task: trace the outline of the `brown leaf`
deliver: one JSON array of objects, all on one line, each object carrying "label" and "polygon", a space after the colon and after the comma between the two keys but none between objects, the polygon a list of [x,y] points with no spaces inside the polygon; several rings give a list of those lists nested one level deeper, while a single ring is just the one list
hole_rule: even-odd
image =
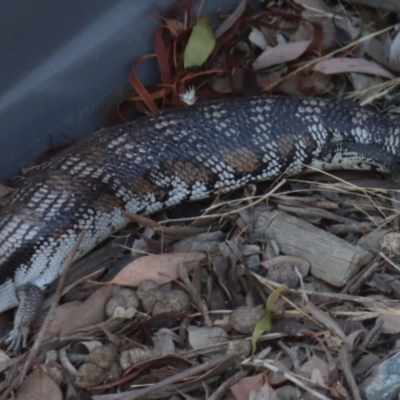
[{"label": "brown leaf", "polygon": [[39,366],[25,379],[18,391],[16,397],[17,400],[41,400],[45,399],[58,400],[58,399],[62,400],[63,398],[61,391],[59,387],[50,376],[43,371]]},{"label": "brown leaf", "polygon": [[96,324],[105,320],[105,315],[104,308],[111,295],[112,290],[112,286],[102,286],[91,295],[80,305],[75,314],[75,318],[72,318],[63,325],[61,329],[60,336],[64,336],[76,330],[86,326]]},{"label": "brown leaf", "polygon": [[221,36],[231,28],[239,19],[242,15],[246,8],[246,5],[247,1],[245,0],[241,0],[239,4],[232,14],[220,25],[218,29],[215,30],[214,34],[216,38],[220,37]]},{"label": "brown leaf", "polygon": [[278,400],[280,399],[277,395],[274,390],[268,382],[265,382],[263,386],[257,391],[253,391],[251,394],[251,398],[255,400]]},{"label": "brown leaf", "polygon": [[47,331],[46,339],[58,336],[63,326],[76,315],[82,303],[81,301],[70,301],[72,302],[65,303],[61,305],[56,308],[54,316]]},{"label": "brown leaf", "polygon": [[328,386],[330,382],[329,377],[329,373],[330,375],[328,364],[322,359],[314,355],[310,360],[303,364],[300,369],[300,374],[305,377],[312,380],[315,383],[322,386]]},{"label": "brown leaf", "polygon": [[235,399],[236,400],[249,400],[251,391],[256,391],[260,390],[264,383],[264,374],[262,373],[257,375],[249,377],[246,377],[242,379],[237,383],[231,387],[231,391]]},{"label": "brown leaf", "polygon": [[400,32],[398,31],[390,46],[390,54],[389,59],[390,63],[391,63],[396,66],[400,66]]},{"label": "brown leaf", "polygon": [[118,284],[125,286],[136,287],[145,279],[150,279],[154,281],[158,284],[164,284],[179,277],[179,267],[182,264],[191,271],[202,261],[206,258],[205,254],[197,252],[191,253],[177,253],[169,254],[151,255],[139,258],[130,263],[115,276],[115,278],[107,283]]},{"label": "brown leaf", "polygon": [[400,305],[396,305],[398,306],[393,307],[393,310],[388,310],[387,314],[383,312],[382,313],[377,319],[377,323],[381,321],[383,322],[382,329],[381,327],[381,332],[387,334],[395,334],[400,333],[400,312],[397,310],[400,310]]},{"label": "brown leaf", "polygon": [[172,83],[172,77],[169,62],[169,56],[166,44],[163,37],[163,27],[159,25],[154,32],[153,37],[154,48],[156,54],[162,82],[169,85]]},{"label": "brown leaf", "polygon": [[326,313],[312,303],[308,301],[303,307],[303,309],[310,313],[312,317],[320,323],[326,328],[332,331],[345,343],[346,337],[343,331],[339,325],[331,318],[329,314]]},{"label": "brown leaf", "polygon": [[378,63],[361,58],[348,58],[344,57],[342,58],[335,58],[327,60],[321,61],[315,65],[313,69],[320,72],[328,75],[332,74],[345,73],[349,73],[353,72],[362,73],[380,76],[391,79],[395,77],[392,73],[378,64]]},{"label": "brown leaf", "polygon": [[257,70],[269,67],[270,66],[279,64],[294,60],[301,56],[308,48],[311,42],[310,40],[305,40],[307,41],[302,41],[280,45],[266,50],[254,61],[252,65],[254,70]]},{"label": "brown leaf", "polygon": [[217,327],[207,328],[209,327],[202,327],[190,326],[187,328],[188,334],[188,340],[193,349],[207,348],[218,343],[225,342],[228,340],[228,336],[225,330],[221,328]]},{"label": "brown leaf", "polygon": [[154,55],[150,55],[148,56],[143,56],[139,57],[133,61],[130,71],[129,78],[131,84],[148,108],[151,113],[155,114],[159,111],[148,91],[144,86],[136,74],[134,70],[135,66],[144,60],[148,58],[154,57]]}]

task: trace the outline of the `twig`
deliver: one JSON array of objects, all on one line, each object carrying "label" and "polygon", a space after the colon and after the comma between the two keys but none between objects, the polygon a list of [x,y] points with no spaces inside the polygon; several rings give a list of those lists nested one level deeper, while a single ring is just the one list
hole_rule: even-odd
[{"label": "twig", "polygon": [[365,337],[358,349],[360,353],[364,352],[371,344],[374,340],[376,340],[379,335],[384,322],[383,320],[378,320],[375,324]]},{"label": "twig", "polygon": [[341,293],[347,293],[351,295],[358,292],[361,287],[374,273],[380,266],[381,264],[380,259],[378,262],[376,257],[375,259],[368,267],[353,278],[351,278],[347,285],[342,289]]},{"label": "twig", "polygon": [[[366,305],[371,304],[394,305],[398,304],[398,300],[380,300],[379,303],[376,299],[359,296],[356,296],[338,293],[322,292],[310,290],[305,290],[304,293],[311,296],[315,295],[316,296],[324,297],[337,300],[350,301]],[[280,284],[264,278],[252,272],[252,274],[255,278],[263,284],[271,288],[279,288]],[[302,294],[299,290],[291,289],[287,288],[285,293]]]},{"label": "twig", "polygon": [[396,269],[397,272],[400,272],[400,267],[393,263],[394,262],[390,260],[384,253],[380,252],[379,255],[386,261],[395,269]]},{"label": "twig", "polygon": [[351,390],[352,394],[352,398],[355,400],[362,400],[358,387],[353,374],[352,374],[347,355],[349,349],[349,345],[345,342],[339,353],[339,362],[345,376],[345,378]]},{"label": "twig", "polygon": [[240,371],[238,372],[228,379],[222,384],[221,384],[219,388],[211,394],[212,395],[208,397],[208,400],[219,400],[230,388],[232,386],[237,383],[240,379],[246,375],[246,371]]},{"label": "twig", "polygon": [[240,208],[223,213],[217,214],[208,214],[200,216],[188,218],[183,218],[168,220],[159,221],[159,224],[163,224],[171,222],[182,222],[196,220],[212,218],[223,218],[229,215],[236,214],[242,211],[252,207],[257,204],[267,199],[288,181],[285,179],[279,182],[276,186],[263,196],[257,200]]},{"label": "twig", "polygon": [[201,297],[193,285],[189,278],[186,268],[181,264],[179,268],[179,276],[183,281],[192,300],[199,309],[202,315],[204,324],[207,328],[212,326],[212,322],[209,316],[208,309],[201,299]]},{"label": "twig", "polygon": [[294,370],[295,370],[297,374],[300,369],[300,361],[298,355],[298,350],[299,350],[298,346],[294,345],[290,347],[285,344],[282,340],[278,340],[278,344],[286,354],[287,355],[288,355],[292,362]]},{"label": "twig", "polygon": [[81,244],[85,234],[85,231],[82,231],[79,236],[68,257],[65,263],[61,274],[59,280],[53,302],[37,336],[35,341],[30,350],[26,361],[20,375],[19,381],[19,385],[21,384],[34,360],[37,356],[46,334],[54,316],[56,308],[60,299],[69,269],[72,264],[73,260],[78,249]]},{"label": "twig", "polygon": [[202,364],[188,369],[182,372],[178,373],[159,382],[155,383],[148,387],[141,389],[129,391],[123,393],[106,395],[97,395],[93,396],[93,400],[136,400],[144,397],[145,396],[169,385],[175,384],[177,382],[191,377],[203,373],[208,372],[220,364],[222,364],[235,357],[230,355],[228,356],[224,356],[217,359],[208,361]]}]

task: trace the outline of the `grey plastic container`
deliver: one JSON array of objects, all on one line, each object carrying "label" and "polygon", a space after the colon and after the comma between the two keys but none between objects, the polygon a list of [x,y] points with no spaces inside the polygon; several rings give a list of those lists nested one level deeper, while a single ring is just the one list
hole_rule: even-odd
[{"label": "grey plastic container", "polygon": [[[164,14],[177,0],[38,0],[34,1],[18,0],[3,0],[0,15],[0,52],[1,56],[0,81],[0,180],[4,181],[19,173],[23,164],[34,159],[55,143],[63,142],[62,134],[77,138],[88,134],[98,128],[106,125],[117,104],[130,92],[128,77],[131,61],[139,55],[152,52],[152,33],[159,22],[149,11]],[[213,13],[219,8],[229,12],[237,6],[238,0],[206,0],[204,13]],[[136,70],[140,78],[146,84],[158,79],[157,65],[147,63]]]}]

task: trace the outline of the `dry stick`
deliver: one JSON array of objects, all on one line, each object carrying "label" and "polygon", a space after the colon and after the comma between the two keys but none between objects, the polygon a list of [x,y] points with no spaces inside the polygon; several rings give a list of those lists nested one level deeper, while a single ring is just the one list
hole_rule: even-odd
[{"label": "dry stick", "polygon": [[339,362],[341,366],[346,380],[351,390],[352,394],[354,400],[362,400],[356,381],[350,367],[349,361],[347,355],[349,348],[348,344],[345,343],[342,347],[339,353]]},{"label": "dry stick", "polygon": [[[314,295],[323,297],[327,297],[329,299],[334,299],[354,302],[367,305],[372,303],[373,304],[377,303],[376,299],[373,299],[359,296],[351,295],[336,293],[325,292],[321,292],[310,290],[304,290],[304,293],[311,296]],[[279,288],[281,284],[275,282],[264,278],[254,273],[252,274],[257,280],[271,289]],[[378,304],[390,305],[394,305],[398,304],[398,300],[380,300]],[[285,293],[301,294],[301,290],[289,289],[289,288],[285,290]]]},{"label": "dry stick", "polygon": [[186,268],[181,264],[179,268],[179,276],[183,281],[187,288],[187,290],[192,300],[199,309],[202,315],[204,324],[207,327],[212,327],[212,322],[208,313],[208,309],[201,299],[200,295],[197,292],[189,278]]},{"label": "dry stick", "polygon": [[147,395],[165,387],[174,384],[179,381],[187,379],[195,375],[203,373],[208,372],[213,368],[235,357],[231,355],[226,355],[228,356],[223,356],[217,359],[208,361],[202,364],[188,369],[182,372],[178,373],[159,382],[155,383],[148,387],[144,388],[117,394],[103,395],[97,395],[93,396],[93,400],[136,400],[142,398]]},{"label": "dry stick", "polygon": [[28,370],[39,352],[42,343],[44,339],[50,324],[52,322],[55,312],[57,306],[61,296],[68,272],[76,253],[80,246],[85,235],[85,231],[82,231],[80,234],[65,263],[59,280],[53,302],[48,312],[44,322],[39,332],[33,345],[30,350],[19,380],[19,385],[21,385],[23,380],[26,375]]},{"label": "dry stick", "polygon": [[384,323],[383,319],[378,321],[377,320],[375,324],[372,328],[368,333],[358,348],[358,353],[363,353],[371,343],[373,341],[377,339],[378,334],[379,334]]},{"label": "dry stick", "polygon": [[208,400],[219,400],[230,388],[232,386],[235,384],[246,375],[246,371],[239,371],[220,385],[221,386],[208,397]]},{"label": "dry stick", "polygon": [[182,222],[196,220],[212,218],[222,218],[240,212],[249,208],[267,199],[288,181],[284,178],[283,180],[276,185],[276,186],[263,196],[257,200],[238,209],[232,210],[225,213],[215,214],[208,214],[196,217],[167,220],[160,221],[159,224],[162,224],[170,222]]},{"label": "dry stick", "polygon": [[392,266],[396,271],[400,272],[400,267],[398,265],[394,264],[394,262],[387,257],[384,253],[380,252],[379,255],[380,256]]},{"label": "dry stick", "polygon": [[359,291],[362,286],[375,272],[381,265],[381,261],[376,257],[367,267],[354,277],[350,279],[346,286],[342,289],[340,293],[346,294],[353,295]]}]

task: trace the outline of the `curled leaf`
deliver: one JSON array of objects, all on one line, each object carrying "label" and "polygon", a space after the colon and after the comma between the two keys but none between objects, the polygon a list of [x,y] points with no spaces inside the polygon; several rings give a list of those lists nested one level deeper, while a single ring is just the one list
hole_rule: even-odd
[{"label": "curled leaf", "polygon": [[254,354],[256,348],[256,344],[258,340],[263,333],[268,332],[271,328],[271,315],[273,306],[279,298],[282,292],[287,288],[286,285],[281,285],[270,294],[267,300],[266,307],[266,313],[262,319],[257,323],[253,331],[252,338],[252,353]]}]

